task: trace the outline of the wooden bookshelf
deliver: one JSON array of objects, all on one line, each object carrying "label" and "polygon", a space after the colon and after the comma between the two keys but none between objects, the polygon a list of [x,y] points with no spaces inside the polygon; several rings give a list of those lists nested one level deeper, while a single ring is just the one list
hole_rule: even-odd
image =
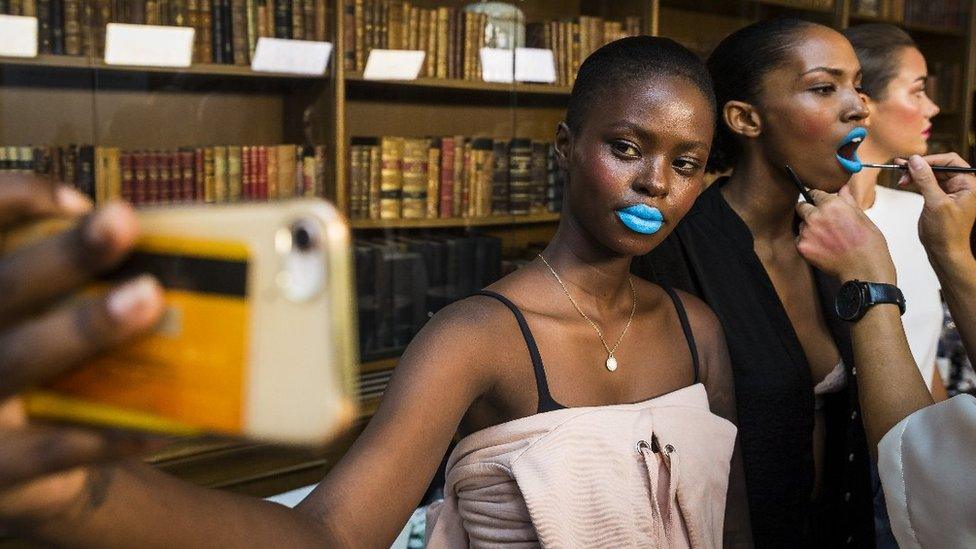
[{"label": "wooden bookshelf", "polygon": [[325,79],[327,75],[315,76],[255,71],[248,66],[221,64],[194,64],[188,67],[164,67],[117,65],[110,65],[101,60],[80,56],[57,55],[43,54],[33,58],[7,57],[0,57],[0,67],[28,67],[44,69],[60,70],[111,71],[109,72],[181,75],[221,78],[228,77],[239,78],[301,80],[310,80]]},{"label": "wooden bookshelf", "polygon": [[483,82],[466,80],[431,78],[418,78],[414,80],[366,80],[361,74],[354,72],[346,72],[345,80],[350,88],[360,88],[365,89],[399,87],[408,88],[427,88],[447,91],[454,90],[495,94],[549,95],[563,97],[568,97],[571,91],[569,87],[548,84]]},{"label": "wooden bookshelf", "polygon": [[541,214],[494,216],[489,217],[457,218],[406,219],[350,220],[350,226],[354,229],[411,229],[434,228],[449,228],[522,225],[544,223],[552,223],[559,220],[559,213],[539,213]]}]

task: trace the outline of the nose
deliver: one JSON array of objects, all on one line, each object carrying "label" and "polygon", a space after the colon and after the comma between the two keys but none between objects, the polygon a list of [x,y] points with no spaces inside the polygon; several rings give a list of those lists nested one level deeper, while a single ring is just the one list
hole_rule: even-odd
[{"label": "nose", "polygon": [[671,183],[668,178],[667,159],[659,156],[647,163],[647,167],[637,173],[632,184],[633,190],[645,196],[652,197],[662,197],[667,195],[670,189]]},{"label": "nose", "polygon": [[925,109],[926,117],[930,119],[936,116],[941,110],[939,106],[926,94],[925,97],[927,105],[927,108]]},{"label": "nose", "polygon": [[868,118],[869,112],[866,97],[860,93],[855,93],[849,105],[844,112],[843,117],[843,122],[863,122]]}]

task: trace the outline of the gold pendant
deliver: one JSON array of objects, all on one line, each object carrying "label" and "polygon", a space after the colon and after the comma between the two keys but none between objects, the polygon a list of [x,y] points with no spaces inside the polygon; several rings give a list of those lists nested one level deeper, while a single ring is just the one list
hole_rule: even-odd
[{"label": "gold pendant", "polygon": [[610,371],[612,372],[616,370],[618,365],[616,358],[610,355],[606,361],[606,368]]}]

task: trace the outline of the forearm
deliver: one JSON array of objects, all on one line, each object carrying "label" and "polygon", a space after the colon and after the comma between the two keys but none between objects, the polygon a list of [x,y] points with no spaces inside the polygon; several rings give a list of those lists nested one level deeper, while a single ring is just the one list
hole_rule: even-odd
[{"label": "forearm", "polygon": [[873,307],[858,321],[852,325],[852,336],[855,362],[857,366],[857,381],[864,426],[872,454],[876,453],[877,443],[893,426],[913,412],[934,402],[919,372],[909,348],[897,307],[891,304],[881,304]]},{"label": "forearm", "polygon": [[976,259],[965,249],[967,253],[961,254],[956,259],[940,261],[933,261],[933,265],[939,278],[944,296],[965,348],[972,363],[976,365]]},{"label": "forearm", "polygon": [[28,536],[57,546],[100,547],[213,547],[280,546],[284,547],[327,546],[333,545],[322,522],[289,508],[258,499],[200,487],[178,480],[138,461],[90,468],[82,496],[57,517],[26,531]]}]

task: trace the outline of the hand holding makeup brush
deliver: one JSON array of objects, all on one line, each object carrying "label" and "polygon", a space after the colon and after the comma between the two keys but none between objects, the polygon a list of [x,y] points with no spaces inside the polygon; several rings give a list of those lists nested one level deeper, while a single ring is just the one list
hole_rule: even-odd
[{"label": "hand holding makeup brush", "polygon": [[842,282],[855,279],[872,282],[895,283],[895,271],[885,239],[880,231],[855,203],[848,189],[844,187],[836,196],[813,188],[809,191],[816,205],[804,202],[797,204],[797,212],[802,220],[796,242],[798,251],[805,260],[819,269],[838,278]]},{"label": "hand holding makeup brush", "polygon": [[[972,258],[969,240],[976,215],[976,176],[963,173],[934,172],[929,166],[945,166],[968,167],[967,163],[955,153],[922,156],[913,156],[907,162],[908,169],[899,182],[901,186],[912,180],[918,186],[924,198],[924,206],[919,221],[919,235],[933,265],[937,270],[951,263]],[[903,165],[907,161],[898,161]]]}]

